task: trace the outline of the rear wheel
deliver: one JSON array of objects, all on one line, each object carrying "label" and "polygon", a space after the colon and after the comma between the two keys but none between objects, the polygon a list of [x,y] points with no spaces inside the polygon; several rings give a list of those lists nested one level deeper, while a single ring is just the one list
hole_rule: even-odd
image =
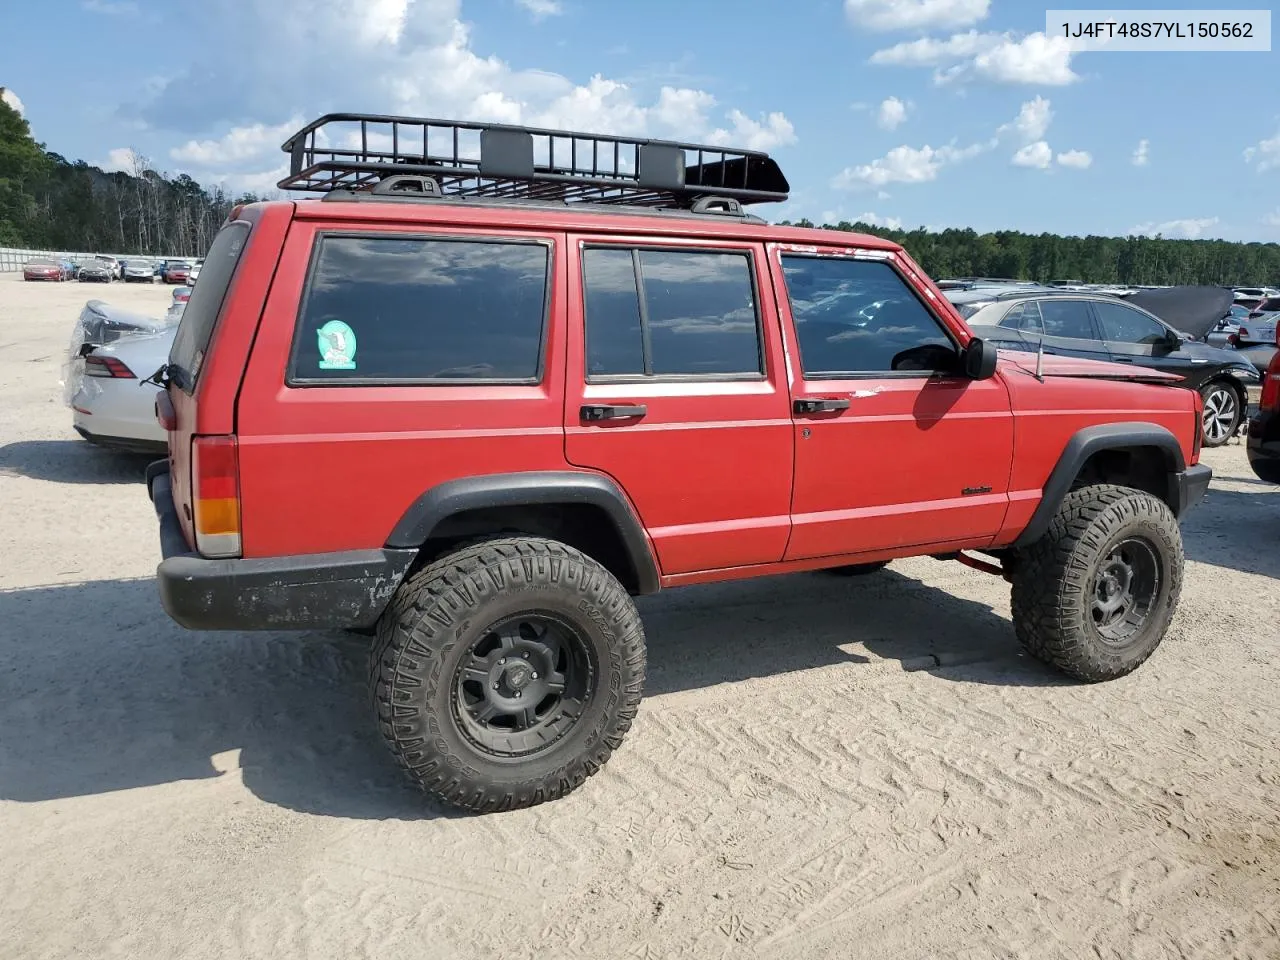
[{"label": "rear wheel", "polygon": [[1180,596],[1184,564],[1182,540],[1176,519],[1166,504],[1144,491],[1110,485],[1094,485],[1069,492],[1046,533],[1035,543],[1017,554],[1013,567],[1012,611],[1017,638],[1029,653],[1074,678],[1094,683],[1132,673],[1153,653],[1165,635]]},{"label": "rear wheel", "polygon": [[564,544],[539,538],[509,538],[476,544],[446,555],[407,580],[379,623],[371,660],[371,687],[380,728],[398,762],[421,788],[446,803],[476,812],[531,806],[570,793],[601,768],[619,745],[638,710],[645,671],[644,633],[635,605],[620,583],[599,564]]},{"label": "rear wheel", "polygon": [[1243,408],[1237,391],[1228,384],[1217,380],[1203,386],[1200,391],[1203,399],[1203,446],[1208,447],[1217,447],[1224,444],[1235,435],[1240,425],[1243,414]]}]

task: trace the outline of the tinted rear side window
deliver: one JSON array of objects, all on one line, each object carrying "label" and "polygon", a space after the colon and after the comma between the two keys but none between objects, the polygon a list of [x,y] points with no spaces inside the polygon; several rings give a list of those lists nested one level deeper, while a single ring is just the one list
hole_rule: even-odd
[{"label": "tinted rear side window", "polygon": [[676,377],[759,377],[763,372],[761,340],[750,260],[747,253],[647,249],[587,248],[583,258],[586,323],[587,376],[591,378],[646,375]]},{"label": "tinted rear side window", "polygon": [[243,221],[235,221],[223,227],[216,236],[208,252],[198,287],[193,289],[182,316],[170,353],[171,376],[179,387],[188,392],[194,388],[224,300],[250,233],[250,225]]},{"label": "tinted rear side window", "polygon": [[[448,382],[479,381],[513,383],[536,382],[540,375],[543,327],[547,310],[548,246],[537,242],[334,236],[322,238],[314,261],[295,340],[290,383]],[[206,279],[203,271],[196,291]]]}]

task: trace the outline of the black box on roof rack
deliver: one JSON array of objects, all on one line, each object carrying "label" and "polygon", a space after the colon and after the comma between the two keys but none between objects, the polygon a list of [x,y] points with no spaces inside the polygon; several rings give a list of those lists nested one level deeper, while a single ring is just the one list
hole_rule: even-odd
[{"label": "black box on roof rack", "polygon": [[326,193],[337,190],[367,192],[392,176],[434,182],[431,194],[445,196],[617,204],[692,209],[710,197],[743,204],[787,200],[790,186],[777,163],[767,153],[720,146],[496,124],[361,114],[328,114],[302,128],[282,145],[290,157],[290,173],[277,184],[282,189]]}]

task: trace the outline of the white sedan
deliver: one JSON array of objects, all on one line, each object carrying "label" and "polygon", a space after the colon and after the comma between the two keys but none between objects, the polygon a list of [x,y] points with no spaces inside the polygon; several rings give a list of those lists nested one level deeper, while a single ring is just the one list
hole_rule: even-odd
[{"label": "white sedan", "polygon": [[[156,420],[155,407],[157,387],[147,380],[166,364],[182,310],[172,308],[163,320],[152,320],[149,327],[121,333],[113,329],[106,338],[91,326],[87,331],[83,318],[77,325],[69,351],[65,371],[65,397],[72,411],[74,429],[86,440],[104,446],[128,451],[163,454],[167,448],[167,435]],[[110,315],[112,310],[99,302],[98,309]]]}]

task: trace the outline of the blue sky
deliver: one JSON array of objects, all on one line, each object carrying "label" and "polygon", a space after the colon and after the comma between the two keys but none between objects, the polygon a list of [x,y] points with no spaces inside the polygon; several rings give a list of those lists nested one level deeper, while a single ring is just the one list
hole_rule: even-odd
[{"label": "blue sky", "polygon": [[[132,148],[169,173],[186,172],[202,182],[263,191],[282,175],[280,144],[295,127],[329,110],[346,110],[509,121],[582,129],[718,140],[769,149],[792,182],[792,202],[759,209],[769,218],[866,219],[897,225],[1116,235],[1133,233],[1280,241],[1280,61],[1275,53],[1075,53],[1044,36],[1044,6],[1013,0],[747,0],[733,2],[552,0],[43,0],[8,4],[0,37],[0,83],[17,95],[38,139],[62,155],[108,166],[125,164]],[[1129,0],[1128,8],[1160,6]]]}]

